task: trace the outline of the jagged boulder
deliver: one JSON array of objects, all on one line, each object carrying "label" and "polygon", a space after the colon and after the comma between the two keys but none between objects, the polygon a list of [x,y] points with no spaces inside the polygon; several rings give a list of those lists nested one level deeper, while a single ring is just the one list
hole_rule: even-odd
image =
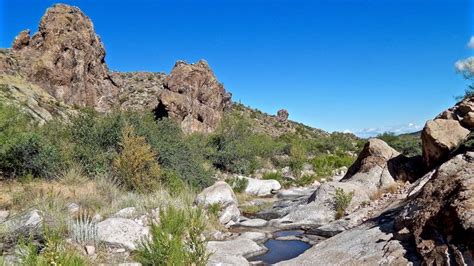
[{"label": "jagged boulder", "polygon": [[423,154],[423,159],[427,168],[432,168],[440,162],[446,160],[451,151],[455,149],[468,135],[470,131],[462,126],[457,120],[439,119],[435,119],[427,122],[422,132]]},{"label": "jagged boulder", "polygon": [[58,100],[70,105],[85,106],[90,106],[99,111],[106,111],[115,103],[118,89],[111,80],[105,60],[105,52],[102,42],[95,32],[91,21],[79,8],[61,4],[57,4],[47,10],[41,21],[37,32],[30,38],[29,31],[23,31],[18,35],[13,44],[13,54],[17,61],[19,70],[31,82],[41,87]]},{"label": "jagged boulder", "polygon": [[168,116],[178,121],[185,132],[209,132],[216,128],[223,115],[223,111],[230,106],[231,95],[225,91],[224,87],[216,78],[206,61],[202,60],[195,64],[188,64],[182,61],[178,61],[171,72],[164,80],[164,88],[159,97],[160,101],[156,108],[155,112],[158,116]]},{"label": "jagged boulder", "polygon": [[427,265],[443,265],[447,264],[468,265],[473,264],[474,243],[474,152],[470,151],[454,157],[440,166],[434,173],[423,187],[403,209],[396,220],[397,229],[407,228],[414,237],[417,252]]}]

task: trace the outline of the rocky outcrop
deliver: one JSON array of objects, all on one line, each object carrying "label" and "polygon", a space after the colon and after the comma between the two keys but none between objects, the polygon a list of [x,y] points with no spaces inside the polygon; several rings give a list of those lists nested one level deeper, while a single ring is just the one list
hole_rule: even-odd
[{"label": "rocky outcrop", "polygon": [[178,61],[171,72],[165,79],[164,84],[164,88],[159,96],[160,100],[158,108],[163,105],[162,110],[157,111],[178,121],[185,132],[209,132],[216,128],[223,114],[224,109],[230,106],[231,95],[226,92],[222,84],[218,82],[214,74],[205,60],[202,60],[195,64],[188,64],[182,61]]},{"label": "rocky outcrop", "polygon": [[281,121],[287,121],[289,116],[289,115],[288,111],[284,109],[279,109],[281,110],[278,110],[277,114],[277,118]]},{"label": "rocky outcrop", "polygon": [[111,81],[105,59],[105,50],[101,41],[95,33],[91,20],[81,12],[78,8],[61,4],[57,4],[47,10],[41,21],[37,32],[30,38],[29,31],[23,31],[18,35],[13,44],[13,53],[18,62],[18,70],[31,82],[39,86],[55,98],[69,105],[90,106],[100,111],[106,111],[115,103],[118,92],[117,86]]},{"label": "rocky outcrop", "polygon": [[[195,64],[188,64],[179,60],[168,76],[162,73],[142,72],[121,73],[117,72],[109,72],[105,59],[105,49],[100,39],[94,30],[92,22],[79,8],[61,4],[57,4],[47,10],[41,21],[37,32],[32,37],[29,30],[22,31],[15,39],[10,50],[0,52],[0,74],[16,76],[27,81],[28,85],[38,87],[53,98],[52,102],[72,107],[92,107],[100,112],[107,112],[115,108],[129,110],[153,112],[156,118],[170,117],[179,123],[185,132],[210,132],[216,128],[222,118],[224,110],[231,106],[231,96],[217,79],[207,63],[202,60]],[[49,119],[56,114],[35,108],[41,112],[33,116],[43,121]]]},{"label": "rocky outcrop", "polygon": [[158,96],[163,89],[163,84],[166,74],[162,73],[146,72],[111,72],[110,75],[115,84],[121,89],[118,98],[118,104],[122,109],[136,111],[141,111],[145,110],[151,112],[160,104]]},{"label": "rocky outcrop", "polygon": [[427,168],[431,168],[435,166],[440,162],[446,160],[452,150],[454,150],[468,135],[470,131],[462,126],[457,120],[439,119],[435,119],[427,122],[422,132],[423,154],[423,159]]},{"label": "rocky outcrop", "polygon": [[218,181],[213,185],[205,189],[195,197],[194,203],[199,206],[206,208],[212,205],[219,204],[222,210],[219,213],[219,219],[222,224],[226,224],[231,221],[237,221],[240,215],[237,199],[232,189],[226,182],[222,181]]},{"label": "rocky outcrop", "polygon": [[447,263],[453,265],[473,264],[474,242],[474,152],[468,152],[456,156],[440,166],[426,184],[403,209],[395,221],[398,229],[407,228],[413,236],[418,254],[427,265],[442,265]]}]

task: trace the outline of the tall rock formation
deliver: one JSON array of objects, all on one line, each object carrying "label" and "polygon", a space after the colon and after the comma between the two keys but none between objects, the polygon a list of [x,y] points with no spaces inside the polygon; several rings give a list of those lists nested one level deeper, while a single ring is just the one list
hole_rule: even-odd
[{"label": "tall rock formation", "polygon": [[111,80],[105,60],[105,50],[100,38],[96,35],[91,20],[77,8],[62,4],[57,4],[47,10],[41,21],[37,32],[31,37],[28,30],[20,33],[16,38],[12,46],[13,50],[13,56],[17,59],[19,71],[31,82],[41,87],[54,97],[68,105],[87,106],[94,107],[97,111],[106,112],[115,102],[119,89]]},{"label": "tall rock formation", "polygon": [[[192,132],[196,131],[205,132],[209,132],[216,128],[222,116],[224,109],[230,106],[231,95],[225,91],[223,86],[216,78],[206,61],[202,60],[195,64],[188,64],[182,61],[178,61],[171,72],[166,78],[164,82],[164,89],[160,96],[160,102],[163,106],[163,110],[159,109],[155,110],[155,114],[168,115],[181,123],[182,128],[187,132]],[[161,108],[158,104],[157,108]]]}]

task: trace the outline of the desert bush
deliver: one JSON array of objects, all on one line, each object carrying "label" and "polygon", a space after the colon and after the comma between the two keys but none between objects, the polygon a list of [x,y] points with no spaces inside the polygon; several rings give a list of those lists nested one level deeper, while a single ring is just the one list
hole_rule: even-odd
[{"label": "desert bush", "polygon": [[341,188],[336,188],[335,195],[335,203],[336,215],[336,219],[338,219],[344,216],[346,210],[349,206],[352,200],[354,193],[354,192],[347,193]]},{"label": "desert bush", "polygon": [[206,265],[209,255],[206,250],[206,241],[202,234],[205,228],[205,222],[204,215],[201,209],[197,208],[188,208],[180,209],[169,205],[165,210],[160,210],[160,223],[152,223],[150,230],[151,238],[142,241],[136,252],[136,257],[137,261],[145,265]]},{"label": "desert bush", "polygon": [[258,157],[270,158],[276,152],[278,147],[275,142],[271,137],[252,132],[252,125],[250,121],[238,114],[233,113],[225,116],[216,132],[211,135],[209,142],[212,152],[208,156],[215,167],[224,170],[235,173],[245,174],[249,174],[259,167],[259,162]]},{"label": "desert bush", "polygon": [[285,178],[281,172],[268,172],[263,174],[262,179],[267,180],[275,180],[279,182],[284,188],[288,188],[289,187],[294,183],[293,180]]},{"label": "desert bush", "polygon": [[307,153],[306,149],[302,143],[300,142],[295,142],[291,145],[290,152],[290,167],[293,173],[298,177],[303,169],[304,164],[307,160]]},{"label": "desert bush", "polygon": [[42,137],[34,132],[30,133],[25,132],[12,136],[5,142],[0,144],[0,172],[2,172],[4,176],[11,177],[21,177],[29,174],[35,177],[53,178],[58,171],[62,168],[62,161],[60,156],[56,149]]},{"label": "desert bush", "polygon": [[133,127],[129,126],[125,126],[122,131],[121,144],[121,150],[119,154],[113,161],[114,172],[118,179],[124,187],[130,190],[145,191],[153,190],[159,182],[160,174],[160,168],[156,160],[156,154],[151,149],[145,138],[135,134]]},{"label": "desert bush", "polygon": [[312,159],[311,163],[315,172],[318,177],[327,177],[332,175],[333,171],[339,168],[344,166],[349,167],[355,160],[355,158],[347,154],[343,153],[337,153],[335,154],[329,154],[319,155]]},{"label": "desert bush", "polygon": [[37,266],[60,265],[72,265],[77,266],[88,265],[87,260],[81,256],[78,252],[66,245],[62,236],[59,232],[50,230],[45,230],[45,240],[42,245],[38,245],[30,240],[26,241],[22,240],[17,247],[15,253],[19,260],[21,265],[33,265]]},{"label": "desert bush", "polygon": [[13,178],[28,175],[52,178],[62,166],[62,160],[54,146],[38,133],[38,126],[26,114],[15,108],[0,103],[0,172],[5,177]]},{"label": "desert bush", "polygon": [[160,179],[163,185],[166,187],[170,194],[175,196],[180,194],[184,191],[185,191],[189,190],[186,184],[183,180],[181,180],[175,172],[171,170],[165,170],[164,172],[163,170]]},{"label": "desert bush", "polygon": [[231,178],[227,178],[225,181],[230,185],[234,192],[239,193],[244,192],[248,185],[249,180],[245,178],[233,177]]},{"label": "desert bush", "polygon": [[179,126],[175,122],[170,119],[166,118],[155,121],[151,114],[143,115],[134,113],[129,115],[128,122],[135,128],[137,135],[144,136],[150,145],[158,154],[158,161],[161,167],[172,172],[187,184],[194,188],[201,189],[206,187],[212,184],[212,180],[211,176],[212,172],[204,168],[205,161],[203,151],[197,148],[189,142]]},{"label": "desert bush", "polygon": [[314,183],[314,181],[316,181],[320,182],[321,180],[321,176],[315,175],[310,175],[306,174],[297,179],[295,183],[299,186],[305,186],[310,185]]}]

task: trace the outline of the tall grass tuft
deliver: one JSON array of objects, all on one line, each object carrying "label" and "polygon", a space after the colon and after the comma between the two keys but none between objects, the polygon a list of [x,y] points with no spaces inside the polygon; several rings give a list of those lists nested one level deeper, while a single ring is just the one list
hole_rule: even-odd
[{"label": "tall grass tuft", "polygon": [[209,255],[206,250],[206,241],[203,235],[206,225],[202,209],[188,207],[186,208],[177,208],[170,205],[164,210],[160,210],[160,223],[152,223],[150,233],[152,234],[150,239],[143,240],[136,253],[136,259],[144,265],[206,265]]}]

